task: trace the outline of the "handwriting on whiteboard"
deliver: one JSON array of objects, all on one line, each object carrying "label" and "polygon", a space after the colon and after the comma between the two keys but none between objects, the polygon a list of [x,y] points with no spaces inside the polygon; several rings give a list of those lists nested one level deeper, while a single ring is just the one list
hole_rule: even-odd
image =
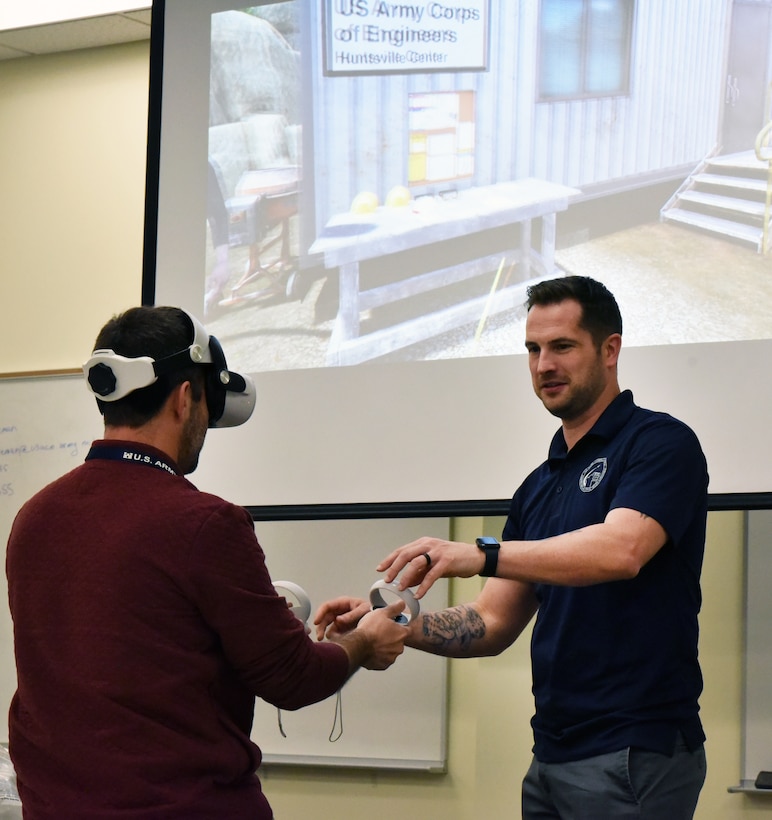
[{"label": "handwriting on whiteboard", "polygon": [[73,466],[84,457],[91,445],[90,440],[63,440],[58,438],[40,439],[33,438],[26,440],[19,433],[19,426],[11,424],[0,425],[0,502],[4,499],[9,499],[17,495],[17,481],[20,472],[24,470],[26,465],[33,461],[39,464],[48,460],[52,462],[51,466],[57,468],[57,475],[61,470],[63,456],[67,463],[71,458]]}]

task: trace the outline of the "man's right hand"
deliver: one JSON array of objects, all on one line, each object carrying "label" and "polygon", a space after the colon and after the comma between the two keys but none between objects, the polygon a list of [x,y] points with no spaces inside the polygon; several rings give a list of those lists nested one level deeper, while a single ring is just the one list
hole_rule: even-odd
[{"label": "man's right hand", "polygon": [[359,622],[371,609],[370,603],[365,599],[343,596],[326,602],[320,606],[315,615],[314,622],[317,640],[322,640],[326,638],[333,641],[339,641],[340,637],[356,627]]},{"label": "man's right hand", "polygon": [[400,600],[385,607],[370,611],[361,618],[356,628],[339,637],[336,641],[344,648],[349,656],[351,674],[360,667],[372,670],[383,670],[391,666],[404,649],[405,640],[408,636],[408,628],[394,620],[404,611],[404,603]]}]

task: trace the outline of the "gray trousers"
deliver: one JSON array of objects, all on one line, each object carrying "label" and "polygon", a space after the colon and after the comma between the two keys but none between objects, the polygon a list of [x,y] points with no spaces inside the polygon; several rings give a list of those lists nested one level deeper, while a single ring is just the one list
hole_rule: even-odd
[{"label": "gray trousers", "polygon": [[706,773],[706,760],[703,746],[691,752],[680,739],[672,757],[634,748],[630,748],[574,762],[551,764],[541,763],[534,758],[523,783],[522,800],[522,820],[670,820],[692,820]]}]

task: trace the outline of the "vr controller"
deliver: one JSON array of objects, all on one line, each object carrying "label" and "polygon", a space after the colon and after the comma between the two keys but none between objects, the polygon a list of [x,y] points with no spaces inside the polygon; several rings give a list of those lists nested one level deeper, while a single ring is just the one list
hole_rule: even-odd
[{"label": "vr controller", "polygon": [[[372,609],[378,609],[388,606],[392,601],[385,599],[392,596],[400,599],[405,603],[407,610],[396,617],[394,621],[406,625],[419,615],[420,605],[410,589],[400,590],[395,582],[387,583],[380,579],[371,586],[369,596]],[[311,611],[311,603],[309,597],[303,588],[291,581],[273,581],[274,588],[280,593],[284,592],[289,593],[288,599],[293,604],[292,608],[293,612],[304,624],[308,621]]]},{"label": "vr controller", "polygon": [[311,613],[311,603],[309,597],[303,588],[291,581],[273,581],[273,586],[278,593],[289,593],[289,596],[285,595],[289,602],[293,604],[292,611],[301,622],[306,624]]},{"label": "vr controller", "polygon": [[395,619],[398,623],[407,624],[418,616],[420,609],[419,603],[410,589],[400,590],[395,580],[389,583],[379,579],[370,589],[370,601],[373,609],[383,608],[394,602],[385,597],[395,597],[401,599],[406,606],[407,611],[401,613]]}]

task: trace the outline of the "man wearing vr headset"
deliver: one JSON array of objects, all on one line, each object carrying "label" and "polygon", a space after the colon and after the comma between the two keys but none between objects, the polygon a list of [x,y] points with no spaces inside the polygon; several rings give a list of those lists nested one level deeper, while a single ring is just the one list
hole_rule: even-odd
[{"label": "man wearing vr headset", "polygon": [[282,709],[297,709],[333,695],[358,668],[387,669],[402,651],[407,630],[394,621],[402,602],[367,615],[352,633],[316,644],[273,587],[249,514],[242,508],[198,490],[183,476],[195,470],[208,428],[245,423],[255,406],[252,380],[228,370],[220,345],[194,318],[174,307],[133,308],[106,323],[83,370],[105,420],[105,438],[94,443],[85,463],[41,491],[22,508],[12,528],[7,555],[10,609],[13,617],[18,684],[9,715],[10,747],[26,818],[45,820],[248,818],[267,820],[273,816],[256,774],[262,754],[249,738],[256,695]]}]

